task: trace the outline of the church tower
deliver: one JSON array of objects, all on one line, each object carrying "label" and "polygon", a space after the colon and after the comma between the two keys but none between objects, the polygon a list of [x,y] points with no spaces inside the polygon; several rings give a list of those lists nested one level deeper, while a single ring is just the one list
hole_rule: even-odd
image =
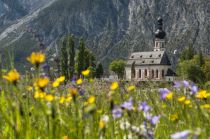
[{"label": "church tower", "polygon": [[165,42],[164,37],[165,39],[166,34],[163,30],[163,19],[159,17],[158,20],[157,29],[155,33],[155,44],[154,51],[164,51],[165,49]]}]

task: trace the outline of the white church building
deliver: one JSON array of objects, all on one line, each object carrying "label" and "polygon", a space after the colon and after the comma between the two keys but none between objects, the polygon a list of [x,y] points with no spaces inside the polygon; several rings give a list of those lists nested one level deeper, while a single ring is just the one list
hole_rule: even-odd
[{"label": "white church building", "polygon": [[171,63],[165,50],[165,41],[164,39],[166,35],[162,28],[163,24],[163,20],[160,18],[158,18],[158,27],[156,32],[155,33],[155,44],[154,49],[153,51],[143,52],[136,52],[132,53],[127,61],[127,63],[125,69],[125,76],[126,80],[145,81],[150,81],[148,80],[155,81],[173,81],[176,75],[177,74],[173,71],[171,67]]}]

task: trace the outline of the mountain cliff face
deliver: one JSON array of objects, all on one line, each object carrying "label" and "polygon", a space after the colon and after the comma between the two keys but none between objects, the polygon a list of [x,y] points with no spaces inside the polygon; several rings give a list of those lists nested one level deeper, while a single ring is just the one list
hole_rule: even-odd
[{"label": "mountain cliff face", "polygon": [[0,0],[0,31],[6,28],[3,27],[8,27],[6,26],[10,25],[16,21],[14,20],[17,20],[26,15],[32,12],[39,7],[47,2],[51,1],[49,0]]},{"label": "mountain cliff face", "polygon": [[27,15],[27,12],[17,0],[1,0],[0,3],[0,27],[4,27],[3,26],[8,24],[18,18],[25,15],[26,13]]},{"label": "mountain cliff face", "polygon": [[[164,29],[167,34],[166,45],[168,52],[172,54],[175,49],[177,49],[179,53],[182,49],[190,44],[197,48],[203,48],[207,52],[209,47],[210,39],[210,1],[206,0],[169,0],[171,1],[165,0],[60,0],[55,2],[49,7],[41,11],[37,17],[22,27],[25,31],[28,28],[32,29],[42,40],[47,50],[51,49],[55,49],[53,42],[62,36],[70,33],[76,36],[85,38],[88,46],[95,53],[98,58],[107,65],[109,61],[115,58],[121,58],[126,59],[132,51],[151,50],[154,45],[154,34],[156,27],[156,20],[160,15],[164,21]],[[22,30],[24,33],[20,39],[29,37],[30,35]],[[19,41],[15,41],[11,46],[18,46]],[[7,42],[0,40],[0,44],[3,45]],[[28,0],[29,6],[32,1]],[[38,0],[35,1],[35,3],[39,3]],[[24,3],[20,5],[24,7]]]}]

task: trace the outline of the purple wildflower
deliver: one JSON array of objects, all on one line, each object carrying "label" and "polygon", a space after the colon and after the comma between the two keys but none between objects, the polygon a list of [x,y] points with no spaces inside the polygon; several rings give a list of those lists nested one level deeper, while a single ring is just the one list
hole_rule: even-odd
[{"label": "purple wildflower", "polygon": [[198,88],[194,83],[191,87],[191,94],[196,94],[198,92]]},{"label": "purple wildflower", "polygon": [[184,130],[186,131],[178,132],[176,133],[171,135],[171,138],[174,139],[187,139],[190,133],[190,130]]},{"label": "purple wildflower", "polygon": [[168,93],[171,92],[171,91],[166,88],[160,88],[159,90],[161,97],[162,100],[165,99]]},{"label": "purple wildflower", "polygon": [[47,70],[51,67],[46,63],[42,65],[42,67],[43,69]]},{"label": "purple wildflower", "polygon": [[156,125],[160,118],[160,116],[153,116],[150,121],[152,125]]},{"label": "purple wildflower", "polygon": [[75,77],[77,76],[73,76],[72,81],[72,83],[76,83],[77,78]]},{"label": "purple wildflower", "polygon": [[133,102],[131,97],[129,100],[129,101],[124,102],[121,106],[123,108],[128,110],[132,110],[133,108]]},{"label": "purple wildflower", "polygon": [[151,108],[149,105],[148,106],[146,102],[141,102],[140,104],[139,102],[138,109],[139,111],[143,110],[146,114]]},{"label": "purple wildflower", "polygon": [[149,122],[152,118],[152,115],[148,114],[147,113],[146,118]]},{"label": "purple wildflower", "polygon": [[122,117],[122,109],[118,107],[115,107],[112,111],[113,118],[116,119]]},{"label": "purple wildflower", "polygon": [[183,83],[184,87],[188,88],[190,85],[188,81],[184,80]]},{"label": "purple wildflower", "polygon": [[174,88],[180,88],[181,87],[181,83],[178,81],[174,81],[173,84],[174,84]]},{"label": "purple wildflower", "polygon": [[79,93],[82,97],[85,93],[85,90],[84,89],[81,89],[80,88]]}]

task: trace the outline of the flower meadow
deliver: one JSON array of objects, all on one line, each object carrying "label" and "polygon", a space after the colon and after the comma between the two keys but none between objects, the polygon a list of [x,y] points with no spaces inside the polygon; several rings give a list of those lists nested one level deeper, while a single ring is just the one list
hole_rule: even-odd
[{"label": "flower meadow", "polygon": [[75,78],[68,82],[62,75],[54,79],[49,78],[41,67],[45,60],[45,54],[41,52],[34,52],[26,60],[31,63],[35,70],[22,75],[16,69],[2,70],[2,76],[0,80],[0,139],[83,139],[131,139],[139,138],[152,139],[156,138],[161,139],[165,139],[169,138],[174,139],[206,139],[210,138],[210,93],[208,89],[204,88],[200,88],[193,83],[185,80],[181,81],[176,81],[172,84],[165,84],[161,87],[156,83],[143,83],[120,81],[109,82],[90,78],[90,70],[88,69],[82,72],[83,77],[79,78]]}]

